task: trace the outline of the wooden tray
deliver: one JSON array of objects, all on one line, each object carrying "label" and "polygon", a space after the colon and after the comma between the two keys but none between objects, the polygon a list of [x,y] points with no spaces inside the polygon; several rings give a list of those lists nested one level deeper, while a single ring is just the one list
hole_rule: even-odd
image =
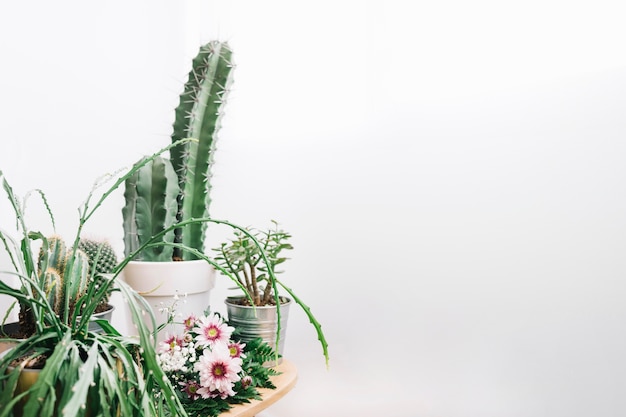
[{"label": "wooden tray", "polygon": [[262,399],[261,401],[257,400],[253,400],[249,403],[236,405],[227,412],[220,414],[220,417],[252,417],[276,402],[284,396],[295,386],[297,379],[297,370],[294,364],[287,360],[283,359],[282,363],[274,368],[282,374],[271,377],[271,381],[276,385],[276,389],[259,389]]}]

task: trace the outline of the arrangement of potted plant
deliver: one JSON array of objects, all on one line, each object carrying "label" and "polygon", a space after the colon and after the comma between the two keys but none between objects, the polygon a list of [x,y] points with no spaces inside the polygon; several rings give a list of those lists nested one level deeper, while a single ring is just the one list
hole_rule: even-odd
[{"label": "arrangement of potted plant", "polygon": [[[20,305],[23,321],[33,327],[20,338],[0,335],[0,343],[11,342],[14,346],[0,356],[0,416],[127,416],[188,415],[181,401],[181,390],[171,384],[180,376],[166,373],[157,353],[155,337],[161,326],[157,325],[152,307],[144,297],[166,286],[148,274],[148,282],[141,294],[117,277],[123,272],[127,281],[132,281],[130,270],[136,263],[182,265],[193,263],[218,269],[242,289],[255,311],[258,307],[253,295],[232,270],[204,253],[206,227],[210,224],[228,226],[257,250],[255,268],[265,274],[255,275],[257,282],[267,282],[265,291],[276,301],[274,308],[279,317],[282,297],[277,294],[279,285],[304,310],[316,330],[328,363],[327,344],[320,325],[307,306],[276,278],[274,267],[283,261],[277,254],[290,246],[285,241],[289,235],[276,231],[258,239],[247,229],[228,222],[208,217],[210,170],[221,111],[231,80],[231,51],[225,43],[211,42],[201,48],[178,108],[172,143],[157,152],[138,161],[125,173],[107,179],[113,184],[98,193],[105,183],[98,181],[79,210],[78,228],[70,242],[56,236],[49,238],[26,225],[23,206],[0,170],[0,182],[12,206],[20,235],[19,243],[0,230],[0,248],[8,254],[13,270],[0,272],[17,277],[19,284],[16,288],[0,280],[0,294],[14,298]],[[103,244],[86,244],[82,236],[83,227],[111,194],[125,184],[124,226],[125,230],[125,256],[108,272],[99,269],[100,262],[111,255]],[[98,320],[99,332],[89,327],[95,315],[106,303],[113,288],[122,292],[138,337],[123,336],[106,320]],[[174,294],[161,294],[167,301],[186,291],[182,274],[175,273]],[[250,357],[268,358],[263,342],[249,341]],[[189,317],[208,306],[208,298],[203,298],[201,307],[192,304],[190,314],[180,313]],[[231,393],[208,383],[207,395]],[[44,195],[40,193],[53,224],[54,217]],[[170,151],[171,162],[160,155]],[[190,282],[204,279],[193,277]],[[143,321],[147,310],[148,322]],[[275,334],[280,334],[280,323]]]},{"label": "arrangement of potted plant", "polygon": [[[71,244],[56,236],[49,238],[27,226],[22,204],[0,170],[0,184],[9,198],[21,238],[19,243],[0,231],[0,247],[7,253],[13,269],[2,273],[16,276],[20,284],[15,288],[0,280],[0,294],[10,296],[19,302],[24,322],[34,327],[21,338],[0,335],[0,342],[10,342],[13,346],[0,357],[0,416],[54,416],[58,415],[79,416],[87,415],[98,416],[158,416],[166,408],[173,415],[184,415],[183,407],[175,394],[174,389],[156,360],[154,341],[149,330],[141,321],[144,300],[122,282],[116,282],[115,277],[119,271],[115,269],[111,275],[93,279],[102,248],[98,249],[90,267],[86,253],[79,248],[83,227],[113,191],[140,166],[135,166],[98,197],[93,207],[94,188],[80,209],[79,225]],[[130,338],[120,335],[107,321],[98,321],[102,331],[93,331],[88,327],[97,309],[107,297],[114,283],[123,294],[139,330],[139,338]],[[47,210],[54,224],[54,218],[42,192]],[[163,394],[152,400],[155,391]]]},{"label": "arrangement of potted plant", "polygon": [[[177,107],[169,159],[158,157],[145,164],[126,180],[124,211],[125,256],[132,259],[124,269],[125,281],[149,301],[157,320],[153,325],[158,332],[158,340],[163,340],[166,333],[181,332],[181,323],[173,324],[168,319],[167,303],[175,296],[186,295],[186,304],[180,308],[180,315],[185,316],[196,313],[210,304],[209,296],[214,281],[201,278],[215,271],[210,268],[203,274],[186,271],[189,267],[216,268],[235,282],[251,300],[252,310],[245,316],[256,316],[262,311],[281,319],[281,304],[284,304],[284,318],[290,305],[279,302],[278,287],[283,285],[274,278],[274,266],[284,260],[277,257],[278,252],[286,248],[284,242],[277,246],[272,243],[275,239],[284,240],[289,237],[285,233],[276,231],[267,236],[265,242],[260,242],[245,229],[230,223],[213,219],[209,215],[211,181],[211,168],[224,105],[232,82],[233,67],[232,52],[227,43],[212,41],[202,46],[192,63],[192,68]],[[255,269],[266,274],[258,282],[266,281],[264,303],[252,299],[258,287],[246,287],[228,264],[219,265],[204,254],[207,227],[210,223],[226,225],[234,229],[245,242],[249,251],[257,246]],[[287,288],[283,286],[295,302],[301,306],[316,329],[327,362],[328,360],[327,344],[319,323],[306,305]],[[279,320],[275,333],[276,351],[282,353],[280,332],[281,324]],[[276,252],[265,255],[266,248]],[[263,308],[274,301],[274,307]]]},{"label": "arrangement of potted plant", "polygon": [[[215,271],[210,264],[201,259],[205,244],[207,222],[194,220],[209,218],[211,171],[217,138],[225,103],[232,80],[233,67],[232,52],[227,43],[212,41],[202,46],[192,62],[192,68],[175,112],[172,139],[172,143],[178,145],[170,147],[170,159],[158,157],[145,164],[125,181],[125,205],[123,209],[125,256],[129,256],[149,241],[153,242],[136,254],[124,270],[125,281],[149,300],[157,319],[157,325],[164,325],[167,320],[166,314],[162,313],[160,307],[177,294],[186,295],[187,303],[181,307],[181,314],[185,315],[203,310],[209,303],[210,290],[214,287]],[[159,235],[159,242],[151,240]],[[188,137],[195,140],[185,142]]]}]

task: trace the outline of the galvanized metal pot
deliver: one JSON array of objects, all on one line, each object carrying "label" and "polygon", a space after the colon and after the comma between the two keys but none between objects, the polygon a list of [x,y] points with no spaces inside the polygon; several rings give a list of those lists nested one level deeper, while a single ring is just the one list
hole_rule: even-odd
[{"label": "galvanized metal pot", "polygon": [[[244,297],[228,297],[225,301],[229,323],[239,331],[238,335],[243,342],[247,341],[260,337],[276,350],[276,337],[278,321],[277,306],[265,306],[255,307],[240,305],[237,301]],[[283,356],[289,310],[292,300],[285,297],[281,297],[287,301],[280,305],[280,331],[278,343],[278,354]],[[283,362],[280,357],[276,364]]]}]

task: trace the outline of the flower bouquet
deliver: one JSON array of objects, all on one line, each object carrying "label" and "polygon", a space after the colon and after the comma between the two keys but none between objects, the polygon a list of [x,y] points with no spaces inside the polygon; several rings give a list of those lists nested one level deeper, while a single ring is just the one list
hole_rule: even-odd
[{"label": "flower bouquet", "polygon": [[200,317],[192,315],[183,320],[184,328],[183,334],[169,335],[159,345],[157,360],[174,387],[179,399],[189,416],[215,416],[230,409],[232,405],[250,402],[251,399],[261,400],[258,388],[276,388],[268,377],[279,374],[276,370],[262,366],[264,363],[275,358],[275,354],[272,348],[260,338],[244,343],[236,340],[236,329],[228,325],[218,313],[211,313]]}]

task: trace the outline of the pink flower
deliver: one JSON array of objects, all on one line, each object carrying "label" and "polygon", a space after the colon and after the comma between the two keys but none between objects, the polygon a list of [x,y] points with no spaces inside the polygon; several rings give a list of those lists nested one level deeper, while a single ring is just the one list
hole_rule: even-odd
[{"label": "pink flower", "polygon": [[252,378],[248,375],[246,375],[241,379],[242,385],[244,389],[248,387],[253,383]]},{"label": "pink flower", "polygon": [[174,351],[177,346],[179,347],[183,347],[183,339],[179,336],[175,335],[169,336],[171,335],[166,335],[166,337],[163,341],[159,343],[159,352],[157,353],[162,353]]},{"label": "pink flower", "polygon": [[211,314],[210,316],[198,319],[198,326],[192,330],[198,334],[196,341],[201,346],[208,346],[212,347],[219,343],[227,344],[231,335],[235,329],[225,324],[219,316],[215,314]]},{"label": "pink flower", "polygon": [[231,357],[238,358],[240,357],[245,358],[245,354],[243,354],[243,350],[246,345],[242,343],[238,342],[231,342],[233,341],[229,342],[228,347]]},{"label": "pink flower", "polygon": [[218,396],[217,393],[213,392],[211,392],[208,388],[204,387],[202,387],[197,391],[199,395],[200,394],[203,399],[215,398]]},{"label": "pink flower", "polygon": [[183,386],[182,391],[187,394],[190,399],[195,400],[199,398],[200,398],[200,393],[197,391],[199,391],[201,387],[200,386],[197,382],[193,381],[186,381],[184,382],[179,382],[179,385]]},{"label": "pink flower", "polygon": [[199,373],[202,389],[198,392],[205,398],[214,397],[217,393],[222,398],[235,395],[233,389],[234,383],[240,380],[239,374],[242,370],[242,359],[231,357],[227,344],[218,343],[213,346],[211,350],[205,349],[199,360],[195,365],[195,370]]},{"label": "pink flower", "polygon": [[187,317],[187,318],[183,320],[183,323],[185,327],[185,331],[189,331],[195,326],[198,319],[193,313],[192,314]]}]

